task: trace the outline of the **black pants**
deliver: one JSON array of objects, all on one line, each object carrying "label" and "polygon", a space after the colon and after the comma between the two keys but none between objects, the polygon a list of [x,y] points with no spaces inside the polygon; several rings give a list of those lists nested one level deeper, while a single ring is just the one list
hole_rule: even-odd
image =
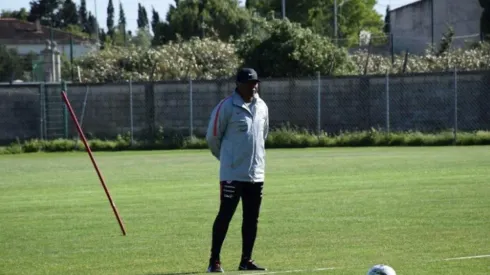
[{"label": "black pants", "polygon": [[243,211],[242,234],[242,259],[251,259],[253,247],[256,240],[258,219],[259,215],[262,198],[263,183],[237,182],[238,181],[226,182],[220,182],[220,208],[213,226],[211,257],[212,260],[219,260],[222,246],[228,230],[229,225],[241,198]]}]

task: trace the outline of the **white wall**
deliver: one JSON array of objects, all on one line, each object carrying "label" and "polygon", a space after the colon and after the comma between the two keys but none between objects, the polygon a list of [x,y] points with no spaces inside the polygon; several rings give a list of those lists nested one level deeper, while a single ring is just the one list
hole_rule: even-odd
[{"label": "white wall", "polygon": [[[39,53],[46,48],[45,44],[25,44],[11,45],[7,44],[6,47],[15,49],[21,54],[27,54],[32,51],[32,52]],[[85,55],[90,52],[94,50],[94,46],[75,44],[73,46],[73,57],[76,58]],[[59,51],[63,54],[65,54],[68,59],[70,58],[70,44],[62,45],[58,44],[57,47]]]},{"label": "white wall", "polygon": [[[407,48],[413,53],[422,53],[432,41],[432,34],[431,30],[432,26],[431,17],[431,0],[423,0],[390,12],[391,28],[394,38],[394,46],[395,52],[403,51]],[[479,1],[457,0],[434,0],[434,43],[439,43],[443,35],[447,30],[447,24],[451,25],[455,32],[455,37],[462,36],[470,36],[468,37],[455,38],[453,44],[454,48],[464,46],[465,40],[478,41],[480,38],[480,18],[483,10],[479,5]]]}]

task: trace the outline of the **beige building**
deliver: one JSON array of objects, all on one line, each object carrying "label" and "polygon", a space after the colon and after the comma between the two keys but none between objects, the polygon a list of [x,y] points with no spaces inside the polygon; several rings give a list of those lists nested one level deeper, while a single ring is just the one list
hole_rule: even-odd
[{"label": "beige building", "polygon": [[[19,54],[24,55],[31,53],[39,54],[45,47],[46,40],[51,39],[51,32],[50,28],[40,25],[37,21],[36,23],[24,21],[13,18],[0,18],[0,44],[4,45],[8,48],[16,49]],[[75,59],[97,49],[95,41],[72,35],[73,47],[73,55]],[[70,57],[71,44],[70,37],[70,33],[62,31],[57,29],[53,29],[53,39],[57,44],[58,49],[66,56]]]}]

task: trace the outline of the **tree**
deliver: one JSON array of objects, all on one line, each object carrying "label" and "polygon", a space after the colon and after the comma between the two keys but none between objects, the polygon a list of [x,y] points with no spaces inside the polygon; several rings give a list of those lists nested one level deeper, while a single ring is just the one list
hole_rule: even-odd
[{"label": "tree", "polygon": [[166,34],[168,31],[169,25],[163,22],[159,22],[157,23],[156,23],[153,30],[154,34],[152,42],[152,45],[155,46],[162,45],[169,41],[166,40]]},{"label": "tree", "polygon": [[383,32],[388,35],[391,33],[391,23],[390,10],[390,6],[388,5],[386,9],[386,13],[385,17],[384,22]]},{"label": "tree", "polygon": [[490,1],[488,0],[479,0],[479,2],[480,6],[484,9],[490,9]]},{"label": "tree", "polygon": [[257,0],[246,0],[245,7],[250,10],[251,10],[257,7],[258,6],[258,2],[260,1]]},{"label": "tree", "polygon": [[10,10],[2,10],[0,14],[0,18],[13,18],[25,21],[27,21],[28,16],[29,14],[25,8],[21,8],[20,10],[8,11]]},{"label": "tree", "polygon": [[145,28],[147,28],[149,25],[148,17],[147,13],[146,8],[139,3],[138,4],[138,12],[137,25],[138,29]]},{"label": "tree", "polygon": [[90,12],[89,11],[88,16],[87,29],[88,33],[96,37],[100,35],[99,34],[97,31],[99,29],[98,27],[98,23],[94,15]]},{"label": "tree", "polygon": [[[381,34],[383,23],[381,16],[375,11],[376,0],[351,0],[347,1],[337,0],[337,20],[338,32],[345,42],[344,45],[349,46],[353,44],[357,44],[359,39],[359,33],[363,30],[371,32],[374,35]],[[326,36],[334,37],[334,0],[296,0],[294,1],[286,1],[286,16],[290,21],[299,23],[304,27],[309,27],[316,32]],[[272,12],[277,16],[281,16],[282,0],[264,0],[262,1],[254,1],[250,3],[250,8],[254,8],[260,15],[266,16]]]},{"label": "tree", "polygon": [[199,36],[201,39],[204,38],[205,34],[205,29],[204,14],[204,10],[207,5],[207,0],[199,0],[198,3],[198,18],[195,23],[196,25],[196,29],[200,30],[199,31]]},{"label": "tree", "polygon": [[[274,6],[273,8],[273,1],[269,0],[265,0],[261,1],[257,0],[246,0],[245,7],[250,10],[253,9],[258,11],[262,16],[266,16],[270,11],[276,11]],[[289,1],[286,1],[287,5]]]},{"label": "tree", "polygon": [[174,40],[178,39],[175,32],[171,25],[167,22],[160,22],[155,26],[156,31],[152,42],[153,45],[162,45]]},{"label": "tree", "polygon": [[90,34],[89,25],[89,19],[86,6],[86,0],[81,0],[80,7],[78,11],[79,17],[79,21],[82,27],[83,31],[89,34]]},{"label": "tree", "polygon": [[288,20],[275,19],[268,21],[261,19],[254,19],[258,28],[254,33],[250,32],[239,39],[236,43],[237,51],[244,62],[243,66],[249,66],[255,68],[259,74],[264,77],[282,77],[287,76],[292,77],[307,76],[311,76],[319,72],[323,75],[331,75],[350,71],[354,68],[354,64],[350,62],[346,50],[337,47],[326,37],[314,32],[308,28],[304,28],[298,23],[293,23]]},{"label": "tree", "polygon": [[89,34],[84,31],[80,25],[68,25],[64,30],[75,35],[80,37],[89,38]]},{"label": "tree", "polygon": [[153,38],[151,44],[154,46],[161,45],[165,43],[165,33],[167,26],[165,23],[160,20],[160,16],[158,12],[153,8],[152,9],[152,18],[151,25],[153,34]]},{"label": "tree", "polygon": [[125,33],[126,31],[126,18],[124,9],[122,4],[120,1],[119,6],[119,19],[118,24],[121,32]]},{"label": "tree", "polygon": [[155,35],[156,32],[156,27],[159,22],[160,24],[160,17],[158,12],[152,7],[152,19],[151,24],[152,30]]},{"label": "tree", "polygon": [[114,22],[115,24],[114,17],[114,10],[113,1],[111,0],[109,0],[107,8],[107,18],[106,23],[107,29],[107,33],[109,36],[109,37],[113,38],[114,32]]},{"label": "tree", "polygon": [[23,78],[23,69],[21,57],[15,49],[8,49],[4,44],[0,44],[0,82],[10,81],[9,82],[14,80]]},{"label": "tree", "polygon": [[440,43],[439,48],[436,53],[436,56],[440,56],[449,51],[451,47],[453,40],[453,38],[455,33],[453,28],[449,26],[446,32],[444,33]]},{"label": "tree", "polygon": [[77,25],[79,24],[79,20],[77,8],[75,3],[71,0],[65,0],[60,11],[59,17],[60,19],[60,28],[65,29],[70,25]]},{"label": "tree", "polygon": [[136,34],[131,40],[131,44],[136,45],[134,46],[140,47],[144,49],[148,49],[151,46],[152,42],[152,37],[148,29],[146,28],[139,28],[136,33]]},{"label": "tree", "polygon": [[249,11],[239,6],[238,0],[209,0],[202,2],[198,1],[182,0],[175,6],[171,5],[166,17],[165,36],[166,40],[175,40],[178,34],[184,39],[188,39],[192,37],[200,37],[204,33],[211,33],[215,32],[220,39],[227,42],[232,36],[236,38],[240,36],[251,28],[250,20],[251,16]]},{"label": "tree", "polygon": [[33,22],[39,20],[42,25],[55,27],[56,28],[61,27],[62,25],[59,14],[59,11],[61,7],[62,0],[34,0],[30,2],[30,10],[28,18],[28,21]]},{"label": "tree", "polygon": [[99,35],[100,49],[104,49],[107,47],[112,45],[112,40],[110,36],[105,32],[103,28],[102,28],[100,29],[99,30]]}]

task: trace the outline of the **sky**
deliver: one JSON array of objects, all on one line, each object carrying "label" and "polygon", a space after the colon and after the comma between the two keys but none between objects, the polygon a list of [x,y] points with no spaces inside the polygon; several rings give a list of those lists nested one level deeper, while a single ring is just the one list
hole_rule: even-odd
[{"label": "sky", "polygon": [[[161,18],[164,19],[170,4],[175,4],[174,0],[113,0],[115,9],[116,18],[118,14],[119,1],[122,2],[125,12],[129,31],[136,29],[137,12],[138,2],[145,6],[148,12],[148,15],[151,16],[152,6],[159,12]],[[96,14],[99,24],[105,28],[107,11],[106,13],[107,5],[109,0],[86,0],[88,10],[92,11],[92,13]],[[387,6],[390,5],[390,8],[393,9],[419,0],[378,0],[375,7],[376,11],[384,16]],[[30,0],[0,0],[0,10],[17,10],[23,8],[23,7],[29,10],[29,4]],[[80,4],[80,0],[75,0],[78,6]]]}]

